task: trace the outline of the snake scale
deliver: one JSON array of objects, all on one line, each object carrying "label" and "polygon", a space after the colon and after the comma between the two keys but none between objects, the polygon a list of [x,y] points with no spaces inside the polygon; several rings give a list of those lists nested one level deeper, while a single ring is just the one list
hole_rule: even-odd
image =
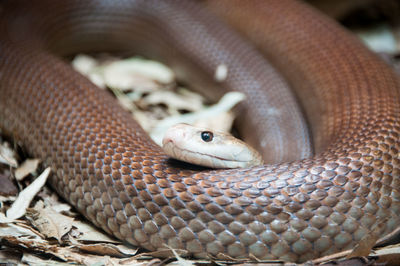
[{"label": "snake scale", "polygon": [[[148,250],[181,249],[196,258],[240,258],[275,259],[300,262],[352,248],[375,227],[384,241],[400,226],[400,163],[399,156],[400,110],[399,79],[386,64],[337,24],[301,2],[289,0],[210,1],[205,3],[201,1],[146,1],[138,0],[40,1],[6,0],[0,4],[0,128],[33,155],[42,158],[53,170],[50,182],[53,188],[94,224],[120,239]],[[219,170],[198,169],[171,161],[148,137],[134,120],[106,93],[97,89],[85,78],[74,72],[61,57],[83,52],[132,52],[163,61],[174,69],[179,79],[215,99],[227,90],[242,90],[249,98],[238,108],[240,115],[238,121],[244,138],[262,151],[267,164],[247,169]],[[227,80],[216,82],[213,78],[214,70],[222,63],[229,67]],[[214,14],[217,13],[239,29],[234,30]],[[238,31],[242,32],[255,43],[248,43]],[[269,59],[273,66],[265,60],[261,52]]]}]

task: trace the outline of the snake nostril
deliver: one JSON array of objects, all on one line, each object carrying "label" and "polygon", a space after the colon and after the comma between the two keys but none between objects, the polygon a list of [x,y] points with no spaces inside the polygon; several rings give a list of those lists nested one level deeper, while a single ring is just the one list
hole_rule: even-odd
[{"label": "snake nostril", "polygon": [[175,144],[174,143],[173,139],[166,137],[164,137],[162,143],[164,145],[168,144],[169,143]]}]

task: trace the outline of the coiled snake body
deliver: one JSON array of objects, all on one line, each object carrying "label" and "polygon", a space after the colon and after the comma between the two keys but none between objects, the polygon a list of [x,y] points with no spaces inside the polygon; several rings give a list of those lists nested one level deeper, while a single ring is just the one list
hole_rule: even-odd
[{"label": "coiled snake body", "polygon": [[[198,258],[221,257],[271,259],[302,261],[352,248],[376,226],[384,240],[399,227],[400,221],[399,100],[399,79],[382,61],[336,24],[303,4],[287,0],[251,1],[229,1],[228,6],[222,7],[223,1],[208,2],[209,8],[221,13],[254,41],[286,79],[267,63],[255,48],[202,8],[203,3],[184,1],[111,1],[102,0],[80,1],[6,1],[2,3],[0,21],[0,128],[25,147],[30,154],[41,157],[53,170],[51,185],[92,222],[120,239],[149,250],[160,250],[169,247],[181,249]],[[267,165],[239,170],[198,170],[171,162],[132,119],[109,95],[96,89],[89,81],[76,73],[56,56],[95,51],[125,52],[131,51],[166,62],[175,70],[179,78],[208,93],[211,98],[216,98],[224,91],[234,89],[243,91],[250,97],[240,108],[239,124],[244,127],[243,136],[263,151]],[[213,80],[213,73],[220,63],[228,67],[228,79],[219,83]],[[305,111],[311,130],[315,155],[311,156],[308,131],[300,109]],[[294,100],[300,98],[301,108]]]}]

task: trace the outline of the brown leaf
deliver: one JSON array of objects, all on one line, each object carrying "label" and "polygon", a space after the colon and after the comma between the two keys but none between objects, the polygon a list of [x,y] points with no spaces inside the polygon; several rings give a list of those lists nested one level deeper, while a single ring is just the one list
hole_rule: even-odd
[{"label": "brown leaf", "polygon": [[359,241],[358,245],[354,248],[350,254],[346,256],[347,259],[355,257],[359,257],[368,256],[371,252],[372,249],[376,244],[381,235],[381,233],[385,226],[388,219],[389,218],[384,218],[386,219],[381,219],[371,230],[369,234],[367,234]]},{"label": "brown leaf", "polygon": [[123,257],[132,256],[136,254],[138,249],[131,249],[125,246],[121,245],[117,245],[106,243],[99,243],[97,244],[84,244],[76,246],[75,244],[75,247],[82,251],[93,254],[107,256],[119,257]]},{"label": "brown leaf", "polygon": [[30,229],[25,226],[18,224],[9,223],[3,226],[0,226],[0,234],[3,242],[1,243],[7,246],[18,246],[29,249],[33,251],[41,251],[48,250],[54,248],[54,246],[50,245],[46,240],[42,239],[41,235],[33,230]]},{"label": "brown leaf", "polygon": [[27,213],[27,217],[31,222],[41,233],[47,237],[51,238],[52,237],[57,239],[61,244],[61,238],[71,230],[74,218],[69,217],[56,212],[52,208],[48,206],[44,207],[43,201],[39,201],[33,209],[29,209]]}]

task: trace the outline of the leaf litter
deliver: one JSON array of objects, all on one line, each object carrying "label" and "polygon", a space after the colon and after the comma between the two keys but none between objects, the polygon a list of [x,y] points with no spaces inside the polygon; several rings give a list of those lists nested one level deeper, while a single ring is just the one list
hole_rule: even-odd
[{"label": "leaf litter", "polygon": [[[109,88],[114,94],[125,109],[132,112],[133,116],[149,134],[155,142],[160,145],[165,132],[170,126],[179,123],[187,123],[229,133],[233,125],[234,115],[231,110],[236,104],[245,99],[244,94],[237,92],[227,93],[216,105],[208,105],[206,99],[202,96],[178,85],[174,74],[171,69],[161,63],[136,57],[120,60],[108,57],[98,61],[87,55],[77,55],[71,65],[82,74],[87,76],[92,82],[104,88]],[[222,65],[217,68],[219,81],[227,76],[227,66]]]},{"label": "leaf litter", "polygon": [[[0,197],[1,208],[0,217],[0,263],[9,262],[26,265],[66,265],[70,263],[88,265],[142,265],[163,264],[180,265],[211,264],[207,261],[188,260],[181,257],[186,251],[168,249],[161,251],[144,253],[133,247],[124,245],[120,241],[109,236],[89,223],[66,203],[61,201],[52,190],[43,185],[50,171],[48,168],[37,177],[40,163],[38,159],[26,159],[20,164],[18,154],[8,143],[0,139],[0,173],[12,170],[13,181],[21,190],[18,196]],[[231,108],[244,99],[244,95],[234,92],[226,95],[216,104],[210,106],[204,97],[179,86],[172,71],[160,63],[139,58],[122,59],[112,58],[101,59],[79,54],[72,62],[73,67],[86,76],[100,88],[111,90],[124,108],[132,112],[133,116],[152,137],[159,144],[164,131],[170,126],[176,123],[188,123],[223,131],[230,131],[234,118]],[[389,261],[400,257],[400,249],[398,245],[372,250],[377,240],[378,233],[372,230],[371,237],[367,236],[363,245],[357,246],[354,250],[335,254],[307,263],[307,265],[313,265],[340,261],[353,256],[374,256],[374,258],[385,258]],[[216,73],[216,80],[224,80],[229,71],[225,65],[221,65]],[[228,261],[214,259],[214,265],[243,264],[246,260]],[[266,265],[296,265],[275,261],[258,261]],[[176,261],[162,260],[154,258],[161,255],[176,258]]]}]

